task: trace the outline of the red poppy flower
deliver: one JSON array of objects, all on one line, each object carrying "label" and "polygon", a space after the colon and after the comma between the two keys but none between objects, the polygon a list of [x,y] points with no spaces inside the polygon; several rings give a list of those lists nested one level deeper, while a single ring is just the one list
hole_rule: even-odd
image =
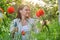
[{"label": "red poppy flower", "polygon": [[8,6],[7,12],[10,14],[14,13],[15,10],[13,6],[9,7]]},{"label": "red poppy flower", "polygon": [[40,9],[36,12],[36,16],[39,17],[44,15],[44,10]]},{"label": "red poppy flower", "polygon": [[26,32],[22,31],[22,35],[25,35],[25,33]]}]

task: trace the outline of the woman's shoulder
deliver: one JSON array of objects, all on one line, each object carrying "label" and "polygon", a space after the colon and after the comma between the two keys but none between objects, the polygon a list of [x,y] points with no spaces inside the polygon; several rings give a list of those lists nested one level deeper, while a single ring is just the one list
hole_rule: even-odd
[{"label": "woman's shoulder", "polygon": [[21,20],[18,18],[15,19],[11,21],[16,22],[17,22]]},{"label": "woman's shoulder", "polygon": [[34,24],[35,20],[34,18],[29,18],[29,20],[28,21],[32,24]]}]

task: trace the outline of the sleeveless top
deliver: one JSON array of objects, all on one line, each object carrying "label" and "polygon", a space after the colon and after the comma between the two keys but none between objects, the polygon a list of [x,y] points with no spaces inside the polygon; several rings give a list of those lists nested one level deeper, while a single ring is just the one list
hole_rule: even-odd
[{"label": "sleeveless top", "polygon": [[[36,31],[36,27],[34,26],[35,24],[35,20],[33,18],[27,19],[27,25],[22,26],[22,25],[19,18],[17,18],[13,20],[10,26],[10,33],[16,25],[17,28],[18,26],[18,32],[15,32],[14,39],[15,40],[34,40],[31,34],[31,33],[33,29],[36,33],[35,29]],[[24,31],[25,33],[25,35],[22,35],[21,32]],[[18,24],[15,24],[16,23]]]}]

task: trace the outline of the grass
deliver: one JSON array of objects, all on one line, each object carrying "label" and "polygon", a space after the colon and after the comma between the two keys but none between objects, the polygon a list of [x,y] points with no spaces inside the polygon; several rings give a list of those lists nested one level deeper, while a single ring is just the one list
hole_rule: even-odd
[{"label": "grass", "polygon": [[41,32],[36,36],[37,38],[37,40],[58,40],[60,36],[59,37],[60,33],[59,30],[60,32],[60,28],[58,22],[59,21],[53,21],[49,24],[49,28],[50,32],[48,32],[46,28],[43,29],[45,30]]},{"label": "grass", "polygon": [[[37,40],[60,40],[60,26],[58,25],[58,21],[53,21],[49,24],[49,28],[50,32],[49,33],[45,27],[43,32],[42,30],[40,33],[34,35],[35,38],[37,38]],[[0,40],[7,40],[11,40],[10,34],[7,32],[6,32],[2,34],[4,36],[0,38]],[[41,25],[39,24],[39,22],[37,26]],[[1,39],[1,38],[2,38],[3,39]]]}]

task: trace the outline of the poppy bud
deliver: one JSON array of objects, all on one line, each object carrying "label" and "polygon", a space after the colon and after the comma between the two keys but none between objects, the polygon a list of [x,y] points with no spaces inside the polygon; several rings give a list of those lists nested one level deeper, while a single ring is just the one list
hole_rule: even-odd
[{"label": "poppy bud", "polygon": [[25,33],[26,32],[22,31],[22,35],[25,35]]}]

